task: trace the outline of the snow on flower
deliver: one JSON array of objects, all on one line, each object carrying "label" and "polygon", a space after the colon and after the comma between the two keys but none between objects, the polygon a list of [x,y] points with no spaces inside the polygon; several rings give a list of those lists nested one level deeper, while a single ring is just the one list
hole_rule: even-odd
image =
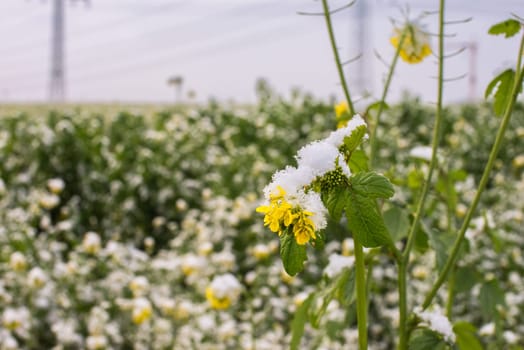
[{"label": "snow on flower", "polygon": [[206,289],[206,298],[212,308],[220,310],[229,308],[232,304],[236,302],[242,290],[242,286],[234,275],[228,273],[223,275],[215,276],[212,281],[210,285]]},{"label": "snow on flower", "polygon": [[358,128],[367,127],[365,122],[359,114],[356,114],[350,119],[345,127],[337,129],[337,130],[332,132],[325,140],[328,143],[338,148],[343,145],[344,139],[345,137],[349,137]]},{"label": "snow on flower", "polygon": [[451,342],[455,342],[455,335],[451,324],[448,318],[439,311],[438,310],[432,311],[423,311],[420,307],[414,308],[414,313],[431,329],[436,332],[442,335],[446,341]]},{"label": "snow on flower", "polygon": [[316,176],[321,176],[329,171],[334,170],[337,159],[341,156],[337,147],[325,141],[315,141],[303,147],[298,151],[297,158],[299,168],[310,168],[312,173]]},{"label": "snow on flower", "polygon": [[324,270],[324,274],[328,276],[329,278],[333,278],[340,274],[344,268],[351,268],[354,264],[355,259],[354,256],[345,256],[337,254],[333,254],[329,256],[329,261],[327,265]]},{"label": "snow on flower", "polygon": [[410,154],[411,157],[427,161],[431,161],[432,155],[432,148],[428,146],[417,146],[413,148],[412,148],[409,154]]},{"label": "snow on flower", "polygon": [[89,254],[94,254],[98,253],[101,247],[101,239],[99,235],[97,233],[93,232],[87,232],[84,237],[82,244],[84,251]]},{"label": "snow on flower", "polygon": [[47,186],[52,193],[56,195],[60,194],[63,190],[65,187],[65,181],[59,178],[52,178],[54,179],[49,179],[47,182]]}]

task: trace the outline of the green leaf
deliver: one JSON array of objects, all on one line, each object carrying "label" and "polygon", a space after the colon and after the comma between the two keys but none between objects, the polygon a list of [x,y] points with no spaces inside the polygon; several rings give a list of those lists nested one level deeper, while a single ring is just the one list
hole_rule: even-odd
[{"label": "green leaf", "polygon": [[461,182],[466,180],[467,178],[468,173],[465,171],[461,169],[457,169],[459,170],[451,170],[449,173],[449,178],[454,182]]},{"label": "green leaf", "polygon": [[340,221],[343,212],[344,212],[346,204],[350,198],[349,190],[346,188],[337,188],[328,192],[326,196],[325,203],[326,207],[328,210],[329,214],[336,222]]},{"label": "green leaf", "polygon": [[423,225],[419,225],[419,227],[416,232],[415,235],[414,247],[416,251],[423,253],[426,252],[429,247],[429,243],[428,242],[429,240],[428,235],[426,231],[423,227]]},{"label": "green leaf", "polygon": [[437,267],[440,271],[444,266],[448,257],[450,247],[451,247],[454,241],[455,235],[452,233],[440,232],[430,229],[427,230],[430,245],[436,252],[436,258]]},{"label": "green leaf", "polygon": [[514,19],[509,19],[502,22],[498,23],[494,25],[489,29],[488,33],[492,35],[497,35],[504,34],[506,38],[507,38],[511,37],[515,35],[520,31],[521,27],[522,26],[520,22]]},{"label": "green leaf", "polygon": [[420,169],[416,168],[413,168],[408,174],[407,179],[407,183],[408,187],[412,189],[416,189],[421,188],[424,182],[425,178],[424,179],[424,174]]},{"label": "green leaf", "polygon": [[369,170],[368,163],[368,159],[364,151],[360,150],[354,150],[351,155],[348,165],[352,173],[357,173],[363,171],[367,171]]},{"label": "green leaf", "polygon": [[384,212],[383,216],[385,224],[393,240],[394,241],[398,241],[407,236],[408,230],[410,225],[409,216],[406,210],[403,209],[396,206],[393,207]]},{"label": "green leaf", "polygon": [[448,205],[452,211],[455,211],[456,205],[457,205],[458,197],[454,184],[450,177],[440,177],[437,181],[437,183],[435,187],[437,191],[442,197],[446,199]]},{"label": "green leaf", "polygon": [[280,251],[281,258],[283,262],[284,268],[287,273],[292,276],[303,270],[304,266],[304,262],[307,260],[306,245],[299,245],[296,241],[293,234],[290,233],[285,230],[280,237],[281,246]]},{"label": "green leaf", "polygon": [[491,320],[496,316],[497,312],[497,305],[505,305],[505,297],[503,291],[496,280],[490,280],[492,281],[485,282],[480,289],[479,302],[482,315],[485,321]]},{"label": "green leaf", "polygon": [[366,197],[373,198],[391,198],[394,194],[394,189],[391,183],[388,178],[375,172],[361,172],[354,175],[350,178],[350,183],[354,191],[359,194]]},{"label": "green leaf", "polygon": [[320,326],[320,322],[328,307],[332,300],[337,299],[343,306],[348,307],[354,300],[354,279],[355,274],[353,269],[345,268],[339,276],[338,276],[322,290],[315,294],[313,303],[309,313],[310,317],[310,321],[313,327],[317,328]]},{"label": "green leaf", "polygon": [[477,330],[473,325],[467,322],[462,321],[460,322],[456,322],[453,326],[453,330],[456,336],[456,342],[460,350],[483,350],[482,344],[481,344],[476,335]]},{"label": "green leaf", "polygon": [[383,219],[378,212],[375,199],[365,197],[357,193],[351,193],[351,198],[346,208],[346,214],[348,222],[348,225],[353,234],[360,242],[365,247],[376,247],[387,244],[391,242],[391,238],[384,223]]},{"label": "green leaf", "polygon": [[474,285],[477,283],[478,275],[477,271],[474,268],[466,266],[467,267],[458,267],[454,275],[454,280],[456,293],[470,292]]},{"label": "green leaf", "polygon": [[299,307],[296,311],[293,318],[291,325],[292,339],[291,337],[290,350],[298,350],[300,345],[300,341],[304,333],[305,325],[308,319],[308,314],[309,308],[314,298],[314,294],[311,294]]},{"label": "green leaf", "polygon": [[348,152],[350,153],[352,152],[360,145],[363,138],[367,131],[367,127],[365,125],[362,125],[358,126],[352,131],[350,136],[346,136],[344,139],[344,144],[346,147]]},{"label": "green leaf", "polygon": [[344,322],[338,321],[328,320],[326,323],[325,328],[326,334],[331,340],[336,341],[340,339],[341,334],[347,326]]},{"label": "green leaf", "polygon": [[443,349],[446,344],[442,339],[440,335],[435,332],[428,329],[419,329],[414,331],[410,339],[408,346],[408,350],[430,350]]},{"label": "green leaf", "polygon": [[387,110],[390,108],[388,104],[382,101],[376,101],[368,106],[366,110],[365,115],[367,115],[373,110],[378,110],[382,105],[382,110]]},{"label": "green leaf", "polygon": [[493,92],[496,88],[496,92],[494,94],[494,111],[497,116],[501,116],[511,100],[511,95],[512,87],[515,77],[515,71],[512,69],[507,69],[497,76],[489,83],[485,93],[486,100]]},{"label": "green leaf", "polygon": [[357,299],[354,292],[355,286],[355,269],[345,269],[350,272],[348,273],[345,271],[337,284],[337,288],[335,292],[335,296],[341,304],[347,308]]}]

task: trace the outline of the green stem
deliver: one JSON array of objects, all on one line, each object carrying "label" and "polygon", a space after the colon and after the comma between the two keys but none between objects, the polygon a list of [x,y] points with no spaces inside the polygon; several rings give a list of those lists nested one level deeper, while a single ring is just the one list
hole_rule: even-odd
[{"label": "green stem", "polygon": [[349,112],[351,115],[355,114],[355,110],[353,104],[346,81],[343,70],[342,65],[336,44],[336,42],[333,29],[328,5],[327,0],[322,0],[324,16],[325,18],[330,40],[335,60],[338,73],[343,90],[348,106]]},{"label": "green stem", "polygon": [[[444,71],[444,18],[445,0],[439,0],[439,6],[438,67],[438,90],[436,112],[435,122],[432,139],[432,154],[428,174],[421,193],[412,225],[411,225],[405,249],[402,258],[402,262],[399,266],[398,284],[399,290],[399,319],[405,323],[407,319],[407,292],[406,288],[407,282],[407,274],[406,272],[409,261],[410,253],[413,246],[417,229],[420,222],[431,183],[433,173],[437,165],[437,151],[440,140],[440,132],[442,120],[443,91]],[[407,349],[407,328],[405,324],[400,326],[399,343],[399,350]]]},{"label": "green stem", "polygon": [[377,130],[379,126],[380,122],[380,118],[383,111],[385,102],[396,66],[404,40],[406,36],[406,29],[402,33],[391,64],[389,70],[381,97],[380,102],[377,113],[375,124],[371,134],[370,147],[370,163],[372,167],[375,160],[376,154],[377,140]]},{"label": "green stem", "polygon": [[453,302],[455,290],[455,281],[454,274],[455,276],[455,271],[454,269],[451,273],[451,278],[449,282],[448,283],[448,291],[447,289],[448,295],[446,305],[446,315],[451,322],[452,318],[452,312]]},{"label": "green stem", "polygon": [[521,40],[515,78],[511,93],[512,97],[510,103],[506,108],[502,121],[499,128],[485,168],[472,203],[467,212],[464,220],[454,243],[449,256],[442,271],[426,297],[422,306],[424,310],[429,306],[441,286],[446,280],[449,272],[456,262],[460,247],[465,235],[467,229],[474,213],[480,201],[480,197],[488,182],[490,174],[499,151],[516,102],[520,86],[524,77],[524,71],[522,65],[522,55],[524,51],[524,35]]},{"label": "green stem", "polygon": [[368,307],[366,289],[366,273],[365,268],[363,248],[358,239],[354,239],[355,265],[356,290],[357,314],[358,334],[359,350],[367,350],[367,311]]},{"label": "green stem", "polygon": [[407,273],[405,264],[402,259],[398,264],[399,274],[398,278],[399,300],[399,338],[398,349],[401,350],[407,349],[408,339],[409,338],[407,328],[407,279],[406,275]]},{"label": "green stem", "polygon": [[439,49],[438,72],[438,92],[435,122],[432,139],[432,154],[428,174],[421,193],[412,225],[411,225],[405,250],[403,254],[404,261],[408,262],[411,249],[413,245],[416,231],[420,222],[431,183],[433,174],[438,162],[437,155],[437,151],[440,140],[440,132],[442,121],[443,88],[444,44],[444,6],[445,0],[440,0],[439,17]]}]

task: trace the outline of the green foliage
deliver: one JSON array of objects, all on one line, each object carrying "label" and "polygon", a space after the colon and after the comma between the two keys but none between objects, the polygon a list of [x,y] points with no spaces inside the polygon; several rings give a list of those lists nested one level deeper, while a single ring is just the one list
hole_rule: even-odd
[{"label": "green foliage", "polygon": [[431,330],[427,329],[418,329],[413,332],[410,338],[408,346],[408,350],[442,350],[446,349],[446,343],[443,341],[441,336],[437,333]]},{"label": "green foliage", "polygon": [[369,169],[368,162],[368,158],[364,151],[360,150],[355,150],[352,154],[349,162],[348,165],[353,173],[357,173],[363,171],[368,171]]},{"label": "green foliage", "polygon": [[[298,349],[300,345],[300,341],[304,334],[304,329],[307,322],[310,322],[313,327],[319,328],[329,305],[332,301],[337,300],[343,308],[347,310],[355,301],[355,296],[354,292],[355,286],[355,272],[351,269],[345,268],[340,274],[317,291],[310,294],[306,300],[300,305],[294,315],[291,327],[291,338],[290,349]],[[331,325],[327,326],[334,329],[338,328],[335,322],[331,322]]]},{"label": "green foliage", "polygon": [[454,280],[454,284],[456,293],[463,293],[471,291],[471,289],[478,281],[479,277],[476,271],[473,267],[465,266],[467,267],[461,267],[457,268],[453,276]]},{"label": "green foliage", "polygon": [[311,305],[314,300],[314,296],[312,293],[298,308],[295,312],[293,318],[291,325],[291,332],[292,336],[290,344],[290,350],[298,350],[300,347],[300,342],[304,333],[305,326],[308,321],[308,315],[309,309]]},{"label": "green foliage", "polygon": [[391,183],[386,177],[375,172],[361,172],[354,175],[350,178],[350,184],[353,191],[358,194],[370,198],[389,198],[394,195],[394,191],[393,187]]},{"label": "green foliage", "polygon": [[391,242],[391,238],[384,223],[384,221],[377,209],[376,199],[363,196],[357,193],[352,193],[350,201],[347,203],[346,214],[350,230],[363,246],[371,248],[389,244]]},{"label": "green foliage", "polygon": [[344,144],[346,148],[346,151],[350,153],[351,154],[361,143],[363,138],[367,132],[367,129],[365,125],[361,125],[357,127],[356,127],[351,134],[351,135],[344,138]]},{"label": "green foliage", "polygon": [[446,232],[439,232],[435,230],[427,230],[429,241],[430,246],[433,248],[436,253],[436,261],[437,267],[439,271],[443,268],[449,254],[449,250],[454,242],[455,237],[454,233]]},{"label": "green foliage", "polygon": [[281,234],[280,239],[280,254],[285,269],[288,274],[292,276],[303,270],[304,266],[304,262],[307,260],[306,245],[299,245],[296,241],[294,235],[287,230]]},{"label": "green foliage", "polygon": [[322,318],[326,312],[329,305],[333,300],[337,300],[340,304],[340,305],[346,309],[355,301],[354,288],[355,290],[355,270],[346,268],[339,275],[322,289],[313,294],[314,298],[314,301],[311,306],[309,312],[309,319],[313,327],[318,328],[320,325]]},{"label": "green foliage", "polygon": [[366,109],[365,115],[369,115],[371,111],[377,110],[378,111],[381,107],[383,110],[387,110],[391,107],[385,102],[381,101],[377,101],[375,102],[370,104]]},{"label": "green foliage", "polygon": [[494,35],[499,35],[504,34],[506,38],[512,37],[513,36],[517,34],[520,30],[522,26],[522,24],[517,20],[513,19],[510,19],[503,21],[496,24],[490,27],[488,31],[489,34]]},{"label": "green foliage", "polygon": [[497,318],[498,313],[497,310],[497,306],[505,305],[505,300],[504,293],[499,284],[496,280],[492,280],[484,283],[482,285],[479,296],[479,302],[481,310],[482,315],[485,321],[489,321]]},{"label": "green foliage", "polygon": [[485,98],[488,98],[495,90],[494,97],[494,111],[497,116],[501,116],[504,112],[509,104],[512,98],[511,93],[514,83],[515,77],[515,71],[512,69],[507,69],[494,78],[487,86],[485,94]]},{"label": "green foliage", "polygon": [[397,206],[393,206],[389,209],[383,213],[384,222],[391,236],[393,241],[398,241],[406,237],[407,235],[410,223],[409,218],[407,211]]},{"label": "green foliage", "polygon": [[477,331],[475,327],[471,324],[467,322],[461,321],[463,322],[456,322],[453,326],[453,331],[456,336],[456,342],[460,350],[483,350],[483,347],[476,335]]},{"label": "green foliage", "polygon": [[333,189],[325,194],[325,198],[324,202],[329,212],[330,217],[335,221],[339,221],[345,209],[346,205],[350,199],[350,194],[349,190],[345,187],[339,187]]}]

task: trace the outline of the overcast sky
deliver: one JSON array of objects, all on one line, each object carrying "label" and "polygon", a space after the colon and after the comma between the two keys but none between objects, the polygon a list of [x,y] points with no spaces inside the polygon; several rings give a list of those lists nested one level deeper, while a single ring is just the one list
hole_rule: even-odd
[{"label": "overcast sky", "polygon": [[[323,18],[297,15],[297,11],[321,11],[321,2],[312,0],[90,0],[90,6],[84,6],[80,0],[66,3],[66,88],[68,101],[170,102],[175,92],[165,83],[170,76],[179,75],[184,77],[184,91],[195,90],[198,101],[205,101],[211,96],[223,100],[233,99],[239,102],[251,102],[255,100],[254,85],[257,78],[265,77],[276,90],[285,95],[295,86],[323,98],[333,95],[341,96],[338,80]],[[5,101],[45,101],[48,97],[50,58],[52,0],[0,0],[0,100]],[[446,51],[450,53],[474,43],[478,46],[476,60],[468,50],[446,62],[446,76],[451,78],[465,74],[475,74],[478,83],[473,87],[466,78],[446,84],[446,98],[448,102],[466,100],[472,94],[481,99],[484,88],[495,73],[514,63],[519,39],[507,40],[486,35],[490,24],[508,18],[512,12],[524,17],[524,0],[456,0],[449,2],[447,17],[450,21],[473,17],[471,22],[448,27],[448,34],[457,34],[447,39]],[[409,2],[411,16],[436,9],[438,1],[366,0],[366,20],[358,21],[358,8],[354,7],[334,15],[334,23],[341,56],[345,59],[358,55],[360,50],[357,39],[359,27],[365,34],[364,51],[361,60],[348,69],[349,85],[359,94],[357,69],[363,72],[364,86],[375,96],[379,97],[386,68],[375,56],[374,50],[389,62],[394,52],[389,40],[392,30],[390,18],[403,19],[399,8]],[[404,89],[420,95],[428,102],[435,101],[436,82],[433,78],[436,74],[435,58],[418,65],[401,64],[393,82],[391,96],[397,100]],[[430,31],[436,32],[437,16],[428,16],[424,21]],[[343,1],[331,0],[331,7],[345,5]]]}]

